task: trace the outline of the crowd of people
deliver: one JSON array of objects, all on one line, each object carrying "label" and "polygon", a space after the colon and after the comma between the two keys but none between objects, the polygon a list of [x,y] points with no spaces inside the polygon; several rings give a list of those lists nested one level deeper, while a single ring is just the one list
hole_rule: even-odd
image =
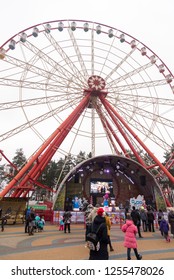
[{"label": "crowd of people", "polygon": [[[168,213],[164,213],[160,208],[156,213],[149,205],[146,210],[143,206],[138,209],[134,206],[130,209],[125,209],[125,220],[120,230],[124,233],[124,242],[123,244],[127,251],[127,260],[131,260],[131,250],[133,250],[137,260],[142,260],[142,255],[138,252],[137,237],[143,238],[144,233],[148,231],[153,232],[158,229],[160,233],[162,238],[166,239],[166,242],[170,242],[172,236],[174,239],[174,211],[170,210]],[[92,204],[88,204],[84,212],[85,222],[85,227],[84,238],[87,245],[88,241],[88,237],[89,233],[95,233],[95,234],[100,245],[98,250],[89,249],[89,260],[109,260],[109,251],[111,252],[115,250],[112,244],[112,240],[111,231],[112,224],[109,213],[102,207],[98,204],[96,204],[95,208]],[[45,222],[44,218],[39,216],[36,211],[36,210],[31,207],[27,207],[25,214],[25,233],[28,233],[30,235],[34,235],[35,232],[39,232],[44,230]],[[72,215],[70,211],[66,209],[63,214],[60,218],[58,223],[59,231],[63,231],[65,233],[71,233],[71,219]],[[0,209],[1,231],[4,231],[4,220],[2,214],[2,209]],[[157,227],[154,226],[156,220],[158,222]]]},{"label": "crowd of people", "polygon": [[[125,233],[124,241],[124,245],[127,249],[127,260],[131,260],[131,249],[133,249],[135,256],[137,260],[142,260],[142,255],[138,252],[137,243],[137,236],[143,239],[142,232],[155,232],[155,221],[157,218],[158,224],[158,229],[164,239],[165,238],[166,242],[170,242],[170,238],[169,229],[174,239],[174,210],[169,211],[167,218],[165,217],[163,212],[160,208],[158,212],[157,212],[149,205],[146,210],[144,207],[140,207],[140,209],[136,209],[135,205],[130,209],[125,209],[125,222],[120,229]],[[115,251],[111,243],[111,236],[110,231],[112,224],[108,213],[106,212],[97,204],[95,208],[93,205],[89,204],[85,212],[86,224],[86,228],[85,239],[87,242],[87,237],[89,232],[97,232],[100,243],[100,249],[97,251],[90,250],[89,255],[89,259],[92,260],[92,259],[101,260],[109,259],[109,255],[108,251]]]}]

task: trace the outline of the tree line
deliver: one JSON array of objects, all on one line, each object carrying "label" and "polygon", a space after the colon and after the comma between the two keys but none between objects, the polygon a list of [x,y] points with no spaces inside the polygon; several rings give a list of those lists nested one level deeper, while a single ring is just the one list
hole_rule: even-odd
[{"label": "tree line", "polygon": [[[51,160],[46,167],[38,179],[40,183],[47,186],[52,189],[55,189],[56,187],[70,171],[72,169],[81,162],[88,159],[92,157],[92,153],[86,154],[86,152],[80,151],[78,155],[75,156],[70,154],[63,157],[57,160]],[[6,184],[12,179],[26,163],[27,159],[22,148],[17,149],[12,161],[13,166],[9,166],[1,165],[0,168],[0,184],[5,181]],[[171,157],[172,153],[174,156],[174,143],[173,143],[170,151],[164,153],[164,160],[163,164],[170,163],[170,159],[174,161]],[[159,183],[163,186],[168,185],[170,188],[174,189],[173,183],[169,181],[169,180],[165,175],[159,178]],[[153,165],[154,163],[151,158],[147,154],[143,154],[143,150],[138,153],[147,165]],[[36,185],[36,194],[41,197],[48,195],[47,190]],[[127,150],[132,160],[137,161],[135,157],[131,152],[132,151]],[[174,164],[170,167],[169,171],[174,177]],[[154,174],[152,175],[157,175],[158,171],[158,167],[156,170],[155,168],[150,171]]]}]

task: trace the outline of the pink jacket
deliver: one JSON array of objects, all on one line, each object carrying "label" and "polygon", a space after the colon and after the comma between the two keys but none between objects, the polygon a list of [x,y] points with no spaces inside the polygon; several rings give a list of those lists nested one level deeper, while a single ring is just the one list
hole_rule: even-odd
[{"label": "pink jacket", "polygon": [[128,248],[137,248],[136,233],[138,232],[137,228],[134,224],[132,220],[126,220],[126,222],[122,227],[122,231],[125,232],[124,246]]}]

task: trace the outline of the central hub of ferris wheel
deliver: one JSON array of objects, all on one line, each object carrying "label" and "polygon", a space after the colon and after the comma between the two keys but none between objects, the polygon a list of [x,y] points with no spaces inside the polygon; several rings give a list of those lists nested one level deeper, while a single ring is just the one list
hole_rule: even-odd
[{"label": "central hub of ferris wheel", "polygon": [[105,80],[99,76],[96,75],[92,75],[88,80],[88,84],[89,88],[93,91],[95,91],[99,92],[105,89],[105,84],[106,86]]},{"label": "central hub of ferris wheel", "polygon": [[88,108],[93,108],[94,104],[92,103],[95,102],[97,97],[101,96],[101,95],[106,97],[107,93],[107,91],[105,91],[105,88],[106,84],[104,79],[97,75],[94,75],[90,76],[87,83],[88,83],[88,89],[85,89],[84,91],[85,95],[86,93],[90,93],[91,98],[89,103]]},{"label": "central hub of ferris wheel", "polygon": [[84,91],[85,93],[90,92],[92,98],[93,97],[97,97],[101,95],[101,94],[105,96],[107,95],[107,91],[105,89],[106,84],[104,79],[99,76],[95,75],[93,75],[89,77],[88,82],[88,86],[89,88]]}]

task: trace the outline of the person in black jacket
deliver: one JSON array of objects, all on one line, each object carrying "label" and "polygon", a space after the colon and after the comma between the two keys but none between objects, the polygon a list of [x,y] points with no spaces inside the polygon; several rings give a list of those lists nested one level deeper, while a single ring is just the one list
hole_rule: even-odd
[{"label": "person in black jacket", "polygon": [[29,223],[28,234],[30,235],[34,235],[34,229],[36,224],[35,223],[35,212],[33,208],[32,207],[28,218]]},{"label": "person in black jacket", "polygon": [[7,223],[7,219],[5,215],[3,217],[2,215],[1,222],[1,230],[3,233],[4,229],[4,225]]},{"label": "person in black jacket", "polygon": [[67,209],[66,209],[63,215],[64,227],[64,233],[66,233],[68,229],[68,233],[72,232],[71,231],[71,226],[70,228],[71,223],[71,219],[72,215],[70,211]]},{"label": "person in black jacket", "polygon": [[151,206],[148,206],[147,209],[148,211],[147,212],[148,224],[149,232],[155,232],[154,225],[155,217],[152,209]]},{"label": "person in black jacket", "polygon": [[104,212],[103,208],[99,208],[97,212],[97,216],[94,219],[92,227],[94,232],[98,232],[97,234],[100,241],[100,249],[97,251],[90,250],[89,256],[89,260],[107,260],[109,259],[108,248],[108,241],[107,228],[106,221],[104,216]]},{"label": "person in black jacket", "polygon": [[138,230],[138,234],[141,239],[142,237],[141,232],[140,227],[141,229],[141,217],[138,209],[134,208],[136,207],[134,206],[133,205],[131,213],[131,217],[133,221],[134,225],[136,225]]},{"label": "person in black jacket", "polygon": [[174,210],[170,210],[170,212],[168,214],[168,222],[169,220],[171,234],[173,235],[173,239],[174,237]]},{"label": "person in black jacket", "polygon": [[25,211],[25,233],[29,233],[29,221],[31,209],[29,208],[31,207],[27,207]]}]

